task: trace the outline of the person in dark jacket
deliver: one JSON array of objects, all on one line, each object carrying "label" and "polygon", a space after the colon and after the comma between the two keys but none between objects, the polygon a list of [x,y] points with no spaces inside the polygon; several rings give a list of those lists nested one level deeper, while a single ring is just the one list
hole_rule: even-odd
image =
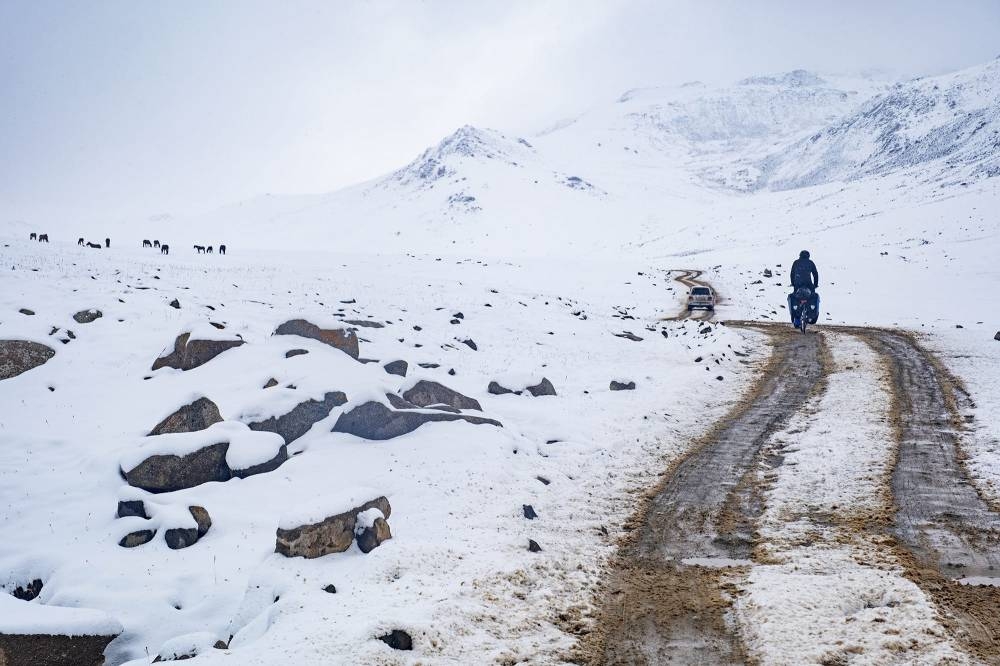
[{"label": "person in dark jacket", "polygon": [[790,272],[791,284],[792,288],[806,287],[813,290],[818,289],[818,272],[814,263],[810,258],[810,253],[805,250],[801,251],[798,259],[793,262]]},{"label": "person in dark jacket", "polygon": [[793,293],[788,296],[788,307],[794,327],[799,328],[799,313],[793,303],[795,295],[800,289],[807,289],[811,294],[812,313],[809,318],[809,323],[815,323],[819,313],[819,296],[816,290],[818,286],[818,271],[807,250],[802,250],[798,259],[794,261],[790,270],[790,277]]}]

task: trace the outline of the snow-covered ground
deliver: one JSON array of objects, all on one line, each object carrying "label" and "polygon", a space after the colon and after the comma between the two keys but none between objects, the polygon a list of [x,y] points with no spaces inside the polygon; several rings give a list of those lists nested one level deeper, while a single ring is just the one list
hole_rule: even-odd
[{"label": "snow-covered ground", "polygon": [[[592,618],[591,593],[639,496],[746,388],[766,350],[757,334],[696,321],[663,321],[681,308],[683,295],[668,269],[700,269],[722,296],[716,319],[784,320],[789,265],[806,248],[819,265],[823,324],[894,326],[916,332],[966,385],[973,401],[965,462],[980,489],[1000,502],[1000,285],[996,115],[1000,64],[996,61],[952,75],[896,84],[804,74],[754,78],[727,88],[642,89],[535,138],[466,126],[386,177],[344,191],[297,197],[266,196],[190,219],[125,220],[83,230],[66,221],[0,224],[0,339],[34,340],[56,349],[47,364],[0,384],[0,502],[6,539],[0,545],[0,583],[9,590],[39,577],[45,586],[33,603],[103,611],[126,629],[108,650],[109,664],[146,663],[160,653],[202,649],[200,660],[246,663],[410,663],[375,637],[397,628],[412,633],[419,663],[557,663]],[[865,563],[865,543],[840,543],[833,527],[786,523],[784,516],[812,509],[844,516],[867,510],[878,465],[888,464],[887,434],[867,428],[885,408],[866,349],[838,337],[828,392],[775,478],[763,524],[774,541],[774,564],[753,568],[741,609],[751,649],[770,661],[779,649],[808,659],[798,633],[809,630],[827,655],[838,640],[864,648],[865,659],[897,658],[889,630],[924,632],[916,656],[929,662],[952,655],[925,597],[886,562]],[[118,474],[152,427],[182,404],[208,396],[227,420],[246,421],[278,413],[330,391],[343,391],[349,400],[291,445],[292,458],[275,471],[146,498],[158,533],[151,543],[126,550],[117,541],[144,520],[114,518],[117,500],[137,497]],[[373,441],[330,431],[338,416],[366,400],[409,388],[417,379],[435,380],[482,402],[483,414],[504,426],[433,422],[397,439]],[[275,528],[295,515],[343,511],[348,497],[369,498],[388,497],[393,538],[367,555],[356,548],[310,561],[276,555]],[[209,321],[226,326],[215,335],[247,342],[192,371],[149,368],[182,330],[214,331]],[[358,327],[363,364],[317,341],[271,333],[293,317],[379,321],[384,328]],[[161,532],[191,523],[190,504],[207,507],[213,527],[196,545],[168,550]],[[854,623],[824,627],[824,619],[873,615],[890,600],[896,605],[877,637]],[[557,396],[490,395],[489,381],[520,390],[544,377],[552,380]],[[828,606],[829,584],[863,609]],[[194,254],[192,244],[228,244],[228,256]],[[113,240],[110,250],[77,247],[79,235]],[[169,257],[139,246],[144,237],[171,243]],[[407,359],[406,379],[385,373],[384,362]],[[240,448],[259,459],[270,444],[257,439]],[[71,315],[95,307],[104,315],[81,325]],[[636,391],[610,392],[610,380],[636,381]],[[28,232],[49,233],[51,244],[29,242]],[[800,587],[795,606],[781,591]],[[203,648],[231,638],[227,651]],[[801,529],[816,543],[801,547]]]},{"label": "snow-covered ground", "polygon": [[[41,603],[100,609],[121,621],[126,631],[108,650],[110,664],[156,656],[170,640],[193,646],[229,640],[241,663],[275,663],[277,658],[326,664],[353,654],[360,663],[405,662],[375,637],[398,628],[412,633],[422,661],[551,661],[572,644],[571,625],[586,620],[590,590],[639,494],[699,429],[723,413],[752,375],[752,361],[763,353],[733,330],[692,321],[649,324],[681,307],[672,282],[611,264],[581,268],[563,263],[438,261],[434,258],[272,255],[173,258],[137,249],[98,252],[59,243],[45,246],[14,240],[0,250],[5,267],[1,337],[37,340],[56,348],[56,356],[39,368],[0,383],[3,523],[17,539],[0,548],[0,569],[11,587],[42,579]],[[349,401],[292,444],[293,458],[273,472],[154,496],[125,486],[117,470],[136,464],[145,433],[174,409],[203,395],[215,401],[226,420],[281,413],[304,399],[344,390]],[[338,415],[372,395],[412,385],[418,378],[434,379],[481,401],[485,415],[505,425],[430,424],[396,439],[375,442],[329,431]],[[342,511],[344,493],[390,499],[392,539],[366,556],[356,549],[308,561],[275,555],[275,528],[289,513]],[[344,307],[344,318],[386,322],[385,328],[359,328],[361,355],[382,361],[366,365],[316,341],[270,333],[291,316],[319,317]],[[226,325],[219,337],[241,336],[248,343],[190,371],[149,368],[180,331],[207,320]],[[164,529],[183,525],[188,505],[205,506],[213,527],[197,544],[171,551],[161,539]],[[545,376],[555,385],[557,397],[493,396],[485,391],[490,380],[521,389]],[[151,525],[140,518],[115,519],[116,501],[144,496],[155,512]],[[117,543],[127,532],[154,525],[161,529],[151,543],[127,550]],[[407,379],[386,374],[381,363],[402,358],[411,364]],[[104,316],[91,323],[77,324],[71,314],[96,307]],[[610,380],[636,381],[636,391],[609,392]],[[627,330],[643,338],[640,343],[613,335]],[[539,516],[529,522],[522,513],[527,503]],[[527,551],[529,537],[542,547],[540,554]],[[472,338],[478,352],[456,341]],[[295,347],[310,354],[284,358]],[[261,389],[272,376],[280,386]]]}]

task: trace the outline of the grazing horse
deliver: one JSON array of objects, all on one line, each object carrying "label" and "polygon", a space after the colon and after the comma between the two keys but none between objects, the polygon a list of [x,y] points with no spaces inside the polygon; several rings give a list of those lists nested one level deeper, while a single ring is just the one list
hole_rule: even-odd
[{"label": "grazing horse", "polygon": [[47,234],[39,234],[38,239],[39,242],[43,242],[48,243],[49,239]]},{"label": "grazing horse", "polygon": [[144,239],[142,242],[142,247],[144,248],[148,248],[146,247],[153,248],[152,243],[148,240]]},{"label": "grazing horse", "polygon": [[153,243],[153,247],[156,248],[160,248],[161,246],[160,242],[158,240],[154,240]]},{"label": "grazing horse", "polygon": [[29,239],[32,240],[37,240],[37,233],[35,232],[31,232],[30,235]]},{"label": "grazing horse", "polygon": [[213,253],[213,246],[208,246],[206,250],[206,252],[210,254]]},{"label": "grazing horse", "polygon": [[226,253],[226,245],[223,244],[219,246],[219,254],[221,255],[225,255]]},{"label": "grazing horse", "polygon": [[193,247],[196,251],[198,253],[204,253],[205,251],[205,246],[195,245]]},{"label": "grazing horse", "polygon": [[97,243],[87,242],[87,246],[88,248],[97,249],[101,249],[101,245]]},{"label": "grazing horse", "polygon": [[85,244],[84,237],[83,239],[82,237],[78,239],[78,246],[84,246]]},{"label": "grazing horse", "polygon": [[165,244],[164,244],[160,246],[161,252],[161,254],[169,254],[169,245]]}]

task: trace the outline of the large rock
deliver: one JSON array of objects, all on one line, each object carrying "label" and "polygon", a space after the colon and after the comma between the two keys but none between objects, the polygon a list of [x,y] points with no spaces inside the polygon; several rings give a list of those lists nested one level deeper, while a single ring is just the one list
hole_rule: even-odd
[{"label": "large rock", "polygon": [[344,328],[336,328],[324,329],[304,319],[294,319],[281,324],[275,331],[274,335],[296,335],[317,340],[345,352],[357,360],[359,357],[359,348],[357,335],[352,330]]},{"label": "large rock", "polygon": [[482,417],[450,413],[431,413],[393,409],[379,402],[369,401],[341,415],[333,428],[333,432],[342,432],[373,440],[387,440],[411,432],[426,423],[464,420],[473,424],[488,424],[502,427],[498,421]]},{"label": "large rock", "polygon": [[162,421],[149,432],[150,436],[172,433],[193,432],[203,430],[214,424],[223,420],[216,404],[207,398],[202,397],[189,404],[183,406]]},{"label": "large rock", "polygon": [[55,351],[46,345],[34,342],[19,340],[0,340],[0,380],[9,379],[43,364],[55,355]]},{"label": "large rock", "polygon": [[330,516],[317,523],[302,525],[286,529],[279,527],[276,534],[276,544],[275,551],[287,557],[317,558],[328,554],[346,551],[354,541],[358,515],[373,508],[378,509],[386,519],[391,515],[391,507],[386,497],[379,497],[350,510]]},{"label": "large rock", "polygon": [[125,480],[131,485],[155,493],[170,492],[214,481],[227,481],[234,476],[226,461],[226,454],[229,446],[229,442],[219,442],[202,448],[185,455],[152,455],[144,460],[131,470],[124,471]]},{"label": "large rock", "polygon": [[488,392],[493,395],[499,395],[512,394],[516,393],[516,392],[501,385],[495,381],[491,381],[488,386]]},{"label": "large rock", "polygon": [[610,381],[609,389],[612,391],[616,391],[633,390],[636,388],[636,384],[634,381],[622,382],[615,380]]},{"label": "large rock", "polygon": [[411,388],[402,394],[407,401],[420,407],[429,407],[433,405],[447,405],[457,409],[470,409],[482,411],[480,403],[474,399],[470,398],[439,383],[425,380],[421,380]]},{"label": "large rock", "polygon": [[100,310],[94,309],[82,310],[73,315],[73,319],[78,323],[83,324],[90,323],[103,316],[103,314]]},{"label": "large rock", "polygon": [[152,371],[164,367],[170,367],[182,370],[190,370],[206,363],[225,351],[246,343],[242,339],[232,340],[213,340],[191,339],[191,333],[184,333],[176,338],[173,351],[168,354],[157,359],[152,366]]},{"label": "large rock", "polygon": [[278,417],[271,417],[262,421],[248,423],[251,430],[274,432],[281,435],[287,445],[302,436],[317,422],[327,417],[334,407],[347,403],[347,397],[342,391],[325,392],[322,402],[311,399],[299,404],[286,414]]},{"label": "large rock", "polygon": [[126,534],[119,542],[119,546],[131,548],[150,542],[155,536],[157,530],[143,529]]}]

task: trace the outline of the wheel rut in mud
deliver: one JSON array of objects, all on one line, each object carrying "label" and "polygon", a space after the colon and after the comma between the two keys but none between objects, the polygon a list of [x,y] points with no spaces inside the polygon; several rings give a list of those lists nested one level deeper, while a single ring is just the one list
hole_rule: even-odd
[{"label": "wheel rut in mud", "polygon": [[1000,594],[996,587],[965,585],[953,579],[1000,578],[1000,514],[992,510],[970,481],[966,468],[961,463],[960,418],[955,401],[959,389],[944,369],[908,335],[888,330],[855,331],[889,362],[898,455],[891,480],[895,512],[893,532],[901,547],[900,557],[908,577],[930,595],[942,612],[944,625],[969,652],[991,663],[1000,663]]},{"label": "wheel rut in mud", "polygon": [[822,380],[821,336],[769,330],[773,350],[769,365],[749,397],[703,439],[702,443],[678,463],[640,514],[641,525],[631,540],[622,547],[617,568],[610,582],[599,645],[591,663],[622,664],[737,664],[745,661],[740,644],[727,619],[729,604],[719,564],[750,558],[752,546],[752,524],[759,509],[746,489],[760,449],[774,431],[800,409]]}]

